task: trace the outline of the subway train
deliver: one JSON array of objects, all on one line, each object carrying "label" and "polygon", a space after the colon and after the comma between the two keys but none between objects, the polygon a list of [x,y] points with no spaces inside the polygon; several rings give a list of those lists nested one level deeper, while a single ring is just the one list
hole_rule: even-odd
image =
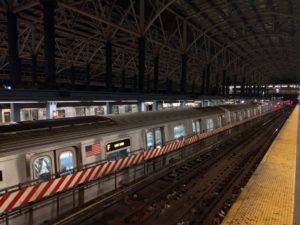
[{"label": "subway train", "polygon": [[[281,102],[270,102],[264,105],[256,104],[226,105],[215,107],[169,110],[153,112],[135,113],[121,115],[99,116],[68,118],[54,120],[26,121],[6,126],[0,126],[0,187],[2,196],[11,187],[20,187],[24,184],[33,182],[35,184],[30,193],[34,194],[33,189],[38,185],[51,179],[71,174],[75,169],[88,165],[92,165],[98,162],[108,162],[118,160],[129,156],[132,152],[147,151],[161,147],[175,140],[181,140],[188,136],[213,130],[235,121],[241,121],[272,110],[281,106]],[[31,217],[32,224],[38,224],[46,219],[50,219],[56,215],[58,211],[65,211],[71,208],[79,202],[86,202],[92,199],[108,187],[99,184],[90,188],[84,193],[80,192],[61,199],[59,206],[53,200],[49,200],[47,207],[37,207]],[[8,224],[23,224],[19,222],[28,219],[28,215],[24,214],[15,218]],[[22,198],[23,204],[25,200],[24,190],[18,198]],[[0,202],[3,210],[4,201],[0,194]],[[6,224],[4,218],[0,224]],[[73,198],[72,206],[69,199]],[[11,198],[13,202],[17,197]]]}]

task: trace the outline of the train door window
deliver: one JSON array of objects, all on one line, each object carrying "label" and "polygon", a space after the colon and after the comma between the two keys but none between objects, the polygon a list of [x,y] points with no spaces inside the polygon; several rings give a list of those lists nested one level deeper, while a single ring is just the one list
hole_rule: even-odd
[{"label": "train door window", "polygon": [[50,178],[52,169],[52,165],[51,158],[48,156],[43,156],[36,158],[33,163],[34,177],[36,179],[42,180],[46,180]]},{"label": "train door window", "polygon": [[154,149],[154,142],[153,131],[151,130],[152,131],[147,131],[146,135],[147,149],[148,150],[152,149],[153,147]]},{"label": "train door window", "polygon": [[155,128],[155,143],[156,147],[161,147],[162,145],[162,135],[161,128],[157,128],[156,130]]},{"label": "train door window", "polygon": [[199,120],[196,120],[192,121],[192,130],[193,134],[199,133],[200,131],[200,121]]},{"label": "train door window", "polygon": [[72,151],[63,151],[65,152],[61,152],[59,156],[59,161],[60,171],[63,173],[71,170],[74,169],[74,152]]},{"label": "train door window", "polygon": [[207,119],[207,130],[209,131],[213,130],[214,125],[213,124],[213,119]]},{"label": "train door window", "polygon": [[184,127],[183,125],[178,125],[174,127],[174,138],[177,139],[182,137],[185,136],[185,132]]}]

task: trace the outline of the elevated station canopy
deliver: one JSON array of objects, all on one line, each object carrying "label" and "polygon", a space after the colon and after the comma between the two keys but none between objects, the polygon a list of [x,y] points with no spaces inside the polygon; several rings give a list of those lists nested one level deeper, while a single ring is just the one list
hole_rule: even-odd
[{"label": "elevated station canopy", "polygon": [[[102,90],[120,92],[136,91],[140,92],[226,94],[226,86],[234,85],[257,87],[259,93],[262,86],[270,83],[287,82],[299,83],[300,66],[299,62],[299,2],[295,0],[240,0],[236,1],[212,0],[112,0],[86,0],[82,1],[68,0],[13,0],[0,2],[0,80],[6,88],[37,88],[91,90]],[[246,89],[240,94],[249,94]]]}]

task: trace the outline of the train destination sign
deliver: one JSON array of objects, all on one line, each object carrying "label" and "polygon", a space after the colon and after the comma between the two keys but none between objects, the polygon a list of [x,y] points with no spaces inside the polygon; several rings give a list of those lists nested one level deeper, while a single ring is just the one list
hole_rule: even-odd
[{"label": "train destination sign", "polygon": [[109,152],[123,148],[130,146],[130,139],[126,139],[122,140],[114,142],[108,143],[106,146],[106,151]]}]

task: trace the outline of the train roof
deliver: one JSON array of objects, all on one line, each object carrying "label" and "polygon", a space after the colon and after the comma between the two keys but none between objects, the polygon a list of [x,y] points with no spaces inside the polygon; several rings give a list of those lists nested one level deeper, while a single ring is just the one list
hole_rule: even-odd
[{"label": "train roof", "polygon": [[159,124],[161,123],[187,119],[192,117],[196,117],[207,116],[211,114],[219,113],[223,113],[222,109],[218,107],[207,107],[205,108],[199,108],[177,109],[172,109],[154,112],[134,113],[127,114],[126,116],[122,115],[112,115],[108,117],[115,121],[115,122],[119,124],[145,124],[149,125],[149,123]]},{"label": "train roof", "polygon": [[[74,141],[79,142],[85,139],[92,139],[102,134],[125,130],[130,130],[142,127],[151,127],[160,124],[192,118],[208,116],[212,114],[221,114],[225,112],[219,107],[208,107],[206,108],[182,109],[158,111],[154,112],[134,113],[119,115],[113,115],[102,118],[96,118],[104,123],[83,123],[83,122],[71,125],[69,121],[80,121],[81,119],[70,118],[63,121],[68,121],[68,126],[58,126],[54,129],[50,129],[24,130],[19,131],[15,130],[12,132],[0,133],[0,157],[2,157],[19,153],[21,154],[30,151],[36,151],[41,149],[41,146],[51,148],[55,148],[63,143],[71,147]],[[47,121],[50,123],[55,123],[58,121]]]},{"label": "train roof", "polygon": [[22,121],[17,123],[6,125],[1,125],[0,128],[0,134],[2,133],[21,132],[37,130],[52,129],[60,128],[64,127],[88,125],[95,124],[99,124],[104,125],[102,124],[110,125],[115,123],[113,120],[107,117],[99,116],[87,116],[85,117],[74,117],[57,119],[45,120],[26,121]]},{"label": "train roof", "polygon": [[258,105],[254,103],[250,103],[252,104],[247,104],[231,105],[225,105],[221,107],[229,111],[237,111],[246,109],[253,108],[257,107]]}]

